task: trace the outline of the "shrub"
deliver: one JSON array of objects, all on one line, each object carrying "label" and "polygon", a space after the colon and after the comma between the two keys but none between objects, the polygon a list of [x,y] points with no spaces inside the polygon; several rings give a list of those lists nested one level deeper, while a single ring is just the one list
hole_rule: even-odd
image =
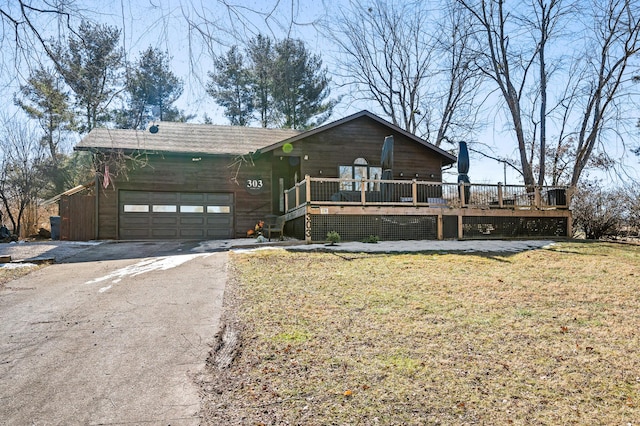
[{"label": "shrub", "polygon": [[363,240],[362,242],[365,243],[378,243],[379,241],[379,237],[374,235],[370,235],[370,236]]},{"label": "shrub", "polygon": [[609,236],[618,236],[621,229],[625,223],[625,218],[627,215],[626,207],[627,193],[621,189],[603,189],[598,182],[589,182],[578,188],[573,198],[572,209],[575,229],[583,231],[587,239],[598,239]]},{"label": "shrub", "polygon": [[339,243],[341,240],[341,238],[339,234],[335,231],[331,231],[327,233],[327,237],[326,241],[330,243],[332,245]]}]

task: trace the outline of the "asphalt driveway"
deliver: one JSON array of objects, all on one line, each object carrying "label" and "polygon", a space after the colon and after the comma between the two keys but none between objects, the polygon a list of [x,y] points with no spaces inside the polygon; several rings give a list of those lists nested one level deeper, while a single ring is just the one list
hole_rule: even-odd
[{"label": "asphalt driveway", "polygon": [[219,324],[219,317],[226,277],[227,252],[199,253],[179,242],[103,244],[80,251],[55,264],[39,270],[21,279],[10,282],[0,293],[0,424],[130,424],[199,425],[200,398],[194,379],[203,370],[208,351]]}]

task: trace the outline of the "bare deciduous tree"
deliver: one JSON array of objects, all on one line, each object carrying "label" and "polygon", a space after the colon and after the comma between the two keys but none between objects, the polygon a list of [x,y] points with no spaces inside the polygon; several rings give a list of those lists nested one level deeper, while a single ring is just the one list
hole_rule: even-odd
[{"label": "bare deciduous tree", "polygon": [[4,121],[3,126],[4,130],[0,136],[0,200],[16,235],[21,235],[23,218],[25,211],[32,203],[36,203],[40,192],[44,183],[42,177],[42,168],[46,155],[46,147],[40,143],[41,135],[24,123],[19,123],[12,119]]},{"label": "bare deciduous tree", "polygon": [[[353,88],[352,95],[354,99],[373,101],[394,124],[412,133],[418,134],[438,146],[457,126],[461,129],[467,128],[468,120],[474,116],[469,107],[475,86],[471,81],[478,75],[468,55],[469,26],[464,23],[465,15],[452,6],[444,13],[436,13],[430,10],[425,2],[406,3],[377,0],[370,3],[352,0],[349,8],[340,11],[337,23],[330,22],[327,26],[327,33],[331,34],[341,53],[340,72],[345,84]],[[463,114],[466,119],[459,119]]]},{"label": "bare deciduous tree", "polygon": [[9,76],[21,76],[24,71],[34,66],[41,68],[47,59],[55,62],[55,56],[50,40],[53,31],[59,38],[66,32],[73,33],[71,21],[82,15],[81,8],[77,7],[74,1],[61,1],[39,0],[30,1],[18,0],[4,3],[0,7],[0,49],[3,59],[0,63],[0,75]]},{"label": "bare deciduous tree", "polygon": [[[515,138],[520,158],[519,170],[526,185],[541,185],[550,173],[554,184],[559,182],[560,176],[566,176],[565,184],[576,185],[588,165],[611,166],[612,162],[607,152],[607,144],[616,143],[606,138],[617,139],[625,124],[624,115],[635,106],[629,91],[631,77],[629,62],[639,49],[638,38],[640,34],[640,4],[627,0],[587,1],[576,3],[559,0],[533,0],[528,3],[511,4],[503,0],[457,0],[474,17],[476,32],[476,49],[480,55],[478,64],[483,73],[494,82],[506,106],[509,128]],[[549,130],[554,130],[555,145],[551,148]],[[551,170],[547,169],[546,158],[552,159]]]},{"label": "bare deciduous tree", "polygon": [[[576,186],[582,173],[594,156],[597,144],[606,142],[603,133],[620,119],[625,110],[635,109],[628,98],[631,79],[630,61],[640,52],[640,4],[634,1],[624,0],[610,0],[604,3],[594,0],[592,4],[595,29],[591,38],[593,44],[589,50],[596,53],[586,56],[585,71],[586,78],[581,79],[586,95],[576,142],[576,155],[570,184]],[[606,145],[600,152],[606,155]]]}]

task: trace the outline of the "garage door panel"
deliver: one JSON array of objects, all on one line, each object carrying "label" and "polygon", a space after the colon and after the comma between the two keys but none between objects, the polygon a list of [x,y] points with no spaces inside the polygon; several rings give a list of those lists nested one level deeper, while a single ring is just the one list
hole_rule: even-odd
[{"label": "garage door panel", "polygon": [[200,217],[190,216],[183,216],[181,217],[180,218],[180,225],[183,226],[192,226],[203,227],[205,223],[205,218],[201,216]]},{"label": "garage door panel", "polygon": [[150,194],[150,199],[152,203],[159,204],[177,204],[179,201],[179,193],[169,193],[155,192]]},{"label": "garage door panel", "polygon": [[120,226],[128,227],[131,226],[141,226],[146,227],[150,225],[150,216],[143,216],[121,215]]},{"label": "garage door panel", "polygon": [[205,194],[199,193],[181,193],[180,196],[180,202],[183,204],[195,203],[196,204],[202,204],[204,203],[206,198]]},{"label": "garage door panel", "polygon": [[150,193],[141,191],[119,191],[119,199],[122,204],[133,202],[138,202],[142,203],[147,204],[151,201],[150,197]]},{"label": "garage door panel", "polygon": [[230,238],[234,236],[233,221],[233,213],[234,197],[232,193],[194,193],[172,192],[136,191],[121,190],[119,194],[119,238],[124,239],[172,239],[181,238],[185,239]]},{"label": "garage door panel", "polygon": [[178,218],[174,216],[155,216],[151,218],[151,226],[173,226],[175,227],[178,223]]},{"label": "garage door panel", "polygon": [[212,204],[231,205],[233,202],[233,194],[214,194],[208,193],[210,194],[206,194],[206,198],[205,200],[208,204]]},{"label": "garage door panel", "polygon": [[174,228],[155,228],[150,230],[150,234],[151,238],[164,239],[172,239],[179,238],[178,230]]}]

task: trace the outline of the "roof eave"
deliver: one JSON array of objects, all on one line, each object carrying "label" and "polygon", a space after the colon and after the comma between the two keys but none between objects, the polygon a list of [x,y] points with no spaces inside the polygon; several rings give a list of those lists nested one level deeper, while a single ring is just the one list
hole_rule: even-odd
[{"label": "roof eave", "polygon": [[233,157],[253,154],[255,151],[251,151],[239,153],[216,153],[197,151],[184,151],[168,150],[146,149],[134,148],[112,147],[89,147],[83,146],[79,147],[77,146],[73,148],[76,151],[83,151],[95,153],[118,150],[127,153],[132,153],[137,152],[152,155],[171,155],[196,156],[219,157]]}]

